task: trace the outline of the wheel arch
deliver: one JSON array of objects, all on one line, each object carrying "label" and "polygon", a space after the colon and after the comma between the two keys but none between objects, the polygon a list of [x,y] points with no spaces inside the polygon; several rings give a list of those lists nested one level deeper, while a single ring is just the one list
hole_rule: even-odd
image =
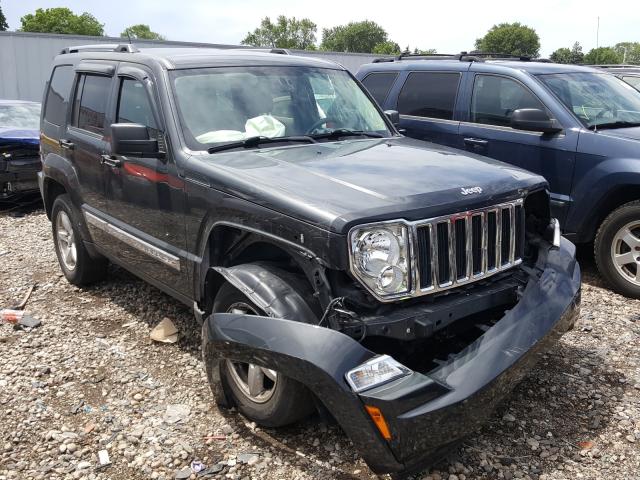
[{"label": "wheel arch", "polygon": [[196,275],[197,280],[198,306],[204,318],[212,312],[213,302],[217,293],[224,282],[228,281],[241,290],[253,300],[254,287],[247,285],[248,279],[246,271],[248,265],[260,265],[265,276],[273,276],[277,270],[283,270],[294,275],[304,276],[310,289],[314,294],[314,300],[321,309],[330,300],[330,289],[323,262],[310,252],[284,239],[240,225],[221,223],[214,226],[209,233],[200,267],[200,275]]}]

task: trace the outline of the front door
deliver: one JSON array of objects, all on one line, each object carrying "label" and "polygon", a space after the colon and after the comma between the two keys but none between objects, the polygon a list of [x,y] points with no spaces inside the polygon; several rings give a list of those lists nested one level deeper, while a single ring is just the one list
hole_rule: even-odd
[{"label": "front door", "polygon": [[146,126],[150,138],[156,139],[161,147],[161,154],[149,157],[113,155],[109,149],[104,160],[106,166],[105,185],[108,201],[104,210],[110,231],[120,241],[112,243],[112,254],[118,257],[130,268],[151,281],[158,281],[177,292],[188,296],[193,289],[188,280],[185,255],[184,185],[176,170],[175,165],[166,147],[151,73],[139,67],[120,63],[116,79],[117,83],[114,106],[114,123],[133,123]]},{"label": "front door", "polygon": [[552,113],[529,88],[516,79],[499,75],[476,73],[474,77],[468,121],[460,124],[460,137],[467,150],[515,165],[543,176],[549,183],[552,196],[553,215],[563,222],[570,206],[572,178],[579,132],[567,128],[556,134],[546,134],[513,129],[510,125],[511,114],[517,109],[528,108],[536,108],[545,111],[553,118]]}]

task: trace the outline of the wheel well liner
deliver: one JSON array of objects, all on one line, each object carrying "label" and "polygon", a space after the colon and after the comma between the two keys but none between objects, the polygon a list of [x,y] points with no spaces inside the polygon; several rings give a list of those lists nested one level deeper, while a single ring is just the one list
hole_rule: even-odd
[{"label": "wheel well liner", "polygon": [[66,188],[60,183],[50,178],[45,178],[43,185],[43,198],[45,210],[48,218],[51,219],[51,215],[54,201],[57,196],[67,193]]}]

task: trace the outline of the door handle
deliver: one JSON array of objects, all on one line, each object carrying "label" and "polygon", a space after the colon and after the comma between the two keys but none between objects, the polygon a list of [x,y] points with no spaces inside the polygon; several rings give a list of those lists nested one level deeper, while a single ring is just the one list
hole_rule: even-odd
[{"label": "door handle", "polygon": [[100,163],[111,167],[121,167],[123,163],[124,162],[120,159],[114,156],[107,154],[102,154],[101,157]]},{"label": "door handle", "polygon": [[65,139],[59,139],[59,146],[65,149],[72,150],[73,150],[75,146],[74,143],[71,142]]},{"label": "door handle", "polygon": [[476,147],[487,147],[488,145],[488,141],[486,140],[474,138],[464,138],[464,141],[465,145]]}]

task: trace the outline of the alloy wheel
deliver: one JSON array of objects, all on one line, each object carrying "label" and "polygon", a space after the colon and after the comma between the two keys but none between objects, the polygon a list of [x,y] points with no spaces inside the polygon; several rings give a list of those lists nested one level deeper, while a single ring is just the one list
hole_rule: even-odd
[{"label": "alloy wheel", "polygon": [[611,247],[611,255],[614,266],[617,272],[627,281],[637,286],[640,286],[640,219],[627,224],[618,231],[614,237]]},{"label": "alloy wheel", "polygon": [[[227,360],[226,364],[231,379],[245,396],[255,403],[265,403],[273,396],[278,380],[278,375],[276,371],[252,364]],[[236,302],[229,307],[225,313],[258,315],[258,312],[249,304],[242,302]]]},{"label": "alloy wheel", "polygon": [[67,270],[72,271],[76,268],[77,260],[77,250],[76,241],[71,221],[67,213],[62,209],[58,214],[56,220],[56,238],[61,260]]}]

